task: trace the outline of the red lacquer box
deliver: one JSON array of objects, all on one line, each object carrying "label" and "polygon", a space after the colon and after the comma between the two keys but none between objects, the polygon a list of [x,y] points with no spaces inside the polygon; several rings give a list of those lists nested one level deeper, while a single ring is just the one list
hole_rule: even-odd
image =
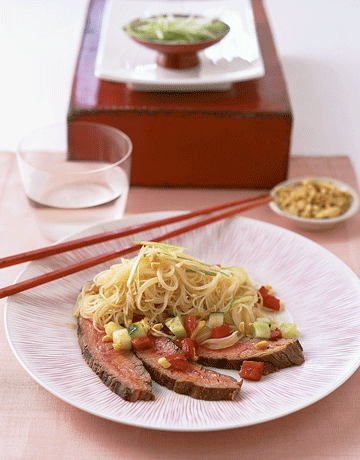
[{"label": "red lacquer box", "polygon": [[292,112],[285,81],[263,5],[261,0],[252,0],[252,4],[259,43],[265,67],[265,76],[256,80],[234,83],[230,90],[214,92],[153,92],[133,91],[124,84],[97,79],[94,73],[102,15],[106,0],[91,0],[74,78],[71,99],[68,112],[68,122],[89,121],[111,125],[125,132],[133,140],[133,157],[131,179],[132,185],[151,186],[247,188],[270,188],[287,178],[292,125]]}]

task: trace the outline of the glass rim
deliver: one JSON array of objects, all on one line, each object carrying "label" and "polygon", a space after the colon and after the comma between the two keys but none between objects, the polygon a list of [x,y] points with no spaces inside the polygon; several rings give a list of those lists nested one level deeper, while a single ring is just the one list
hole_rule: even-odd
[{"label": "glass rim", "polygon": [[[17,145],[16,154],[19,159],[25,163],[41,171],[53,173],[60,175],[65,174],[59,171],[56,171],[56,166],[53,168],[40,167],[33,164],[24,158],[25,149],[21,145],[29,138],[35,134],[44,131],[59,128],[67,129],[68,125],[74,125],[94,127],[104,129],[105,131],[109,131],[121,136],[128,144],[124,157],[112,163],[86,171],[77,172],[76,175],[89,175],[108,170],[120,165],[129,159],[132,153],[133,148],[133,144],[129,136],[119,129],[105,124],[85,121],[66,123],[63,122],[46,125],[36,128],[24,135]],[[97,160],[91,160],[95,162]]]}]

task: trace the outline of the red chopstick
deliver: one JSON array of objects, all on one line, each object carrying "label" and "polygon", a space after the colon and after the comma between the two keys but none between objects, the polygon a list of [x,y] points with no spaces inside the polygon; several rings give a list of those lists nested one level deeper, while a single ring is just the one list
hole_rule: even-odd
[{"label": "red chopstick", "polygon": [[[97,256],[44,274],[0,289],[0,299],[32,288],[83,270],[95,266],[99,264],[128,254],[137,250],[139,246],[134,244],[124,248]],[[268,195],[263,195],[254,199],[249,203],[236,208],[194,223],[166,233],[152,239],[152,241],[157,242],[172,238],[184,233],[212,223],[219,220],[227,218],[239,213],[262,205],[269,202],[272,198]],[[142,226],[141,230],[145,229]]]},{"label": "red chopstick", "polygon": [[33,260],[37,260],[45,257],[58,254],[102,242],[130,235],[138,232],[147,230],[199,216],[211,213],[257,200],[270,196],[267,194],[257,196],[235,201],[228,203],[190,212],[176,216],[147,223],[130,226],[125,228],[106,232],[61,243],[52,245],[38,249],[6,257],[0,259],[0,268],[3,268]]}]

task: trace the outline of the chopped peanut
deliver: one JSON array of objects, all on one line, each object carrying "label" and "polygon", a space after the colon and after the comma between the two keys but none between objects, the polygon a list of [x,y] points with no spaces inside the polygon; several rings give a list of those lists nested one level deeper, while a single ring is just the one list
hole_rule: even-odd
[{"label": "chopped peanut", "polygon": [[140,321],[140,322],[144,329],[146,333],[148,333],[150,329],[149,320],[150,319],[146,317],[144,318]]},{"label": "chopped peanut", "polygon": [[106,335],[102,338],[102,342],[112,342],[112,336]]},{"label": "chopped peanut", "polygon": [[261,341],[260,341],[256,343],[255,348],[258,350],[262,350],[267,348],[268,342],[265,340]]},{"label": "chopped peanut", "polygon": [[196,326],[196,327],[192,333],[191,332],[190,338],[194,338],[199,332],[206,324],[206,321],[199,321]]},{"label": "chopped peanut", "polygon": [[274,290],[272,286],[268,285],[264,285],[264,286],[267,290],[269,295],[273,295],[274,294]]},{"label": "chopped peanut", "polygon": [[168,368],[172,365],[171,364],[165,357],[162,357],[158,359],[158,363],[164,368]]},{"label": "chopped peanut", "polygon": [[338,216],[346,212],[350,205],[352,200],[351,194],[345,190],[340,190],[332,181],[318,181],[309,177],[301,182],[288,187],[279,187],[275,189],[275,196],[274,200],[279,207],[287,213],[300,217],[320,219],[324,219]]}]

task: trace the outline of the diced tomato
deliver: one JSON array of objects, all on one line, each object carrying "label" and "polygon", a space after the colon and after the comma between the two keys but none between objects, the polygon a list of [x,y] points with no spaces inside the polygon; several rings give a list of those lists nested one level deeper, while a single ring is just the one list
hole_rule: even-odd
[{"label": "diced tomato", "polygon": [[261,379],[263,373],[264,367],[264,363],[262,362],[250,361],[244,361],[242,364],[239,374],[241,378],[249,380],[258,381]]},{"label": "diced tomato", "polygon": [[281,339],[282,337],[282,333],[280,329],[276,328],[277,329],[271,330],[270,334],[270,339],[274,339],[273,340],[277,339]]},{"label": "diced tomato", "polygon": [[268,289],[266,288],[264,287],[266,286],[261,286],[259,290],[259,292],[264,300],[267,297],[268,293]]},{"label": "diced tomato", "polygon": [[184,354],[187,358],[194,359],[195,357],[195,350],[196,344],[195,339],[188,338],[184,338],[181,342],[181,347]]},{"label": "diced tomato", "polygon": [[281,301],[274,296],[272,295],[267,295],[265,299],[264,300],[264,306],[267,308],[277,311],[279,311],[281,307],[280,302]]},{"label": "diced tomato", "polygon": [[132,346],[136,351],[145,350],[143,349],[151,348],[152,344],[148,336],[144,336],[146,337],[139,337],[131,340]]},{"label": "diced tomato", "polygon": [[259,290],[259,292],[261,295],[263,299],[263,303],[264,307],[277,311],[279,311],[281,307],[280,302],[281,301],[274,296],[270,294],[268,290],[265,286],[261,286]]},{"label": "diced tomato", "polygon": [[195,329],[197,324],[197,320],[195,316],[189,315],[184,319],[184,327],[188,335],[190,336]]},{"label": "diced tomato", "polygon": [[187,362],[184,354],[182,353],[176,353],[166,356],[166,358],[171,364],[174,369],[181,370],[185,370],[187,365]]},{"label": "diced tomato", "polygon": [[212,328],[211,333],[211,338],[221,338],[226,337],[230,335],[230,326],[227,324],[224,325]]}]

